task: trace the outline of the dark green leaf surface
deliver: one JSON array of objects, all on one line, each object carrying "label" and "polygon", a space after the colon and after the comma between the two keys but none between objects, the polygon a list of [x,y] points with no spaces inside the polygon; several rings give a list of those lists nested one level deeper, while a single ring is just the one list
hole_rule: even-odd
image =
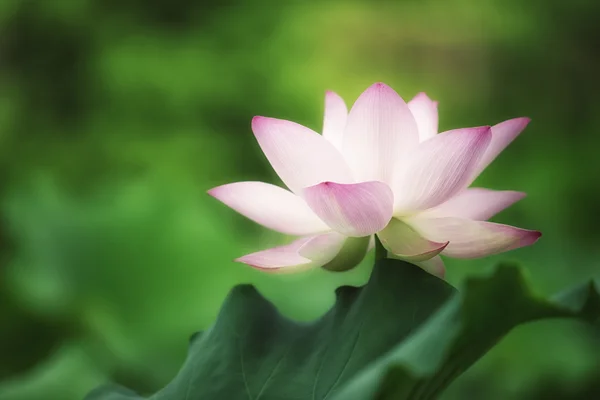
[{"label": "dark green leaf surface", "polygon": [[[241,286],[234,289],[228,298],[214,326],[193,338],[188,358],[177,377],[163,389],[149,398],[155,400],[227,399],[274,400],[433,399],[455,378],[483,355],[516,325],[542,318],[557,317],[577,317],[597,323],[600,313],[600,297],[594,286],[589,284],[565,293],[550,301],[534,296],[527,287],[518,268],[508,265],[501,266],[492,277],[469,280],[462,295],[457,295],[451,286],[410,264],[396,260],[385,259],[377,262],[369,283],[363,288],[345,287],[338,289],[336,305],[319,320],[309,324],[300,324],[285,318],[251,286]],[[123,400],[144,398],[124,389],[104,388],[91,393],[87,400]]]},{"label": "dark green leaf surface", "polygon": [[[221,399],[283,400],[294,399],[331,399],[356,373],[400,343],[452,296],[454,289],[443,281],[426,273],[414,265],[395,260],[380,260],[374,270],[369,284],[361,288],[343,287],[336,290],[337,300],[335,306],[319,320],[309,324],[300,324],[284,317],[251,286],[237,286],[228,297],[214,326],[202,334],[193,338],[188,358],[178,376],[166,387],[150,398],[158,400]],[[89,400],[119,400],[133,398],[125,394],[114,394],[108,389],[90,395]]]},{"label": "dark green leaf surface", "polygon": [[600,318],[600,295],[594,283],[588,283],[562,293],[548,301],[533,294],[528,287],[519,268],[512,265],[501,265],[491,277],[470,279],[461,294],[452,299],[410,338],[384,357],[363,371],[339,393],[335,400],[372,399],[385,400],[406,399],[415,400],[434,399],[452,381],[480,358],[503,337],[518,325],[546,318],[579,318],[597,325]]}]

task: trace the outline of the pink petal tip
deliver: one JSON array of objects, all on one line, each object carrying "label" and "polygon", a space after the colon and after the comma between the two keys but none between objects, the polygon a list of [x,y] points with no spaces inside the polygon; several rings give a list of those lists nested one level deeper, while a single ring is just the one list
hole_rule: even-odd
[{"label": "pink petal tip", "polygon": [[519,245],[523,247],[532,245],[538,241],[541,238],[542,234],[540,231],[530,231],[522,237],[519,243]]}]

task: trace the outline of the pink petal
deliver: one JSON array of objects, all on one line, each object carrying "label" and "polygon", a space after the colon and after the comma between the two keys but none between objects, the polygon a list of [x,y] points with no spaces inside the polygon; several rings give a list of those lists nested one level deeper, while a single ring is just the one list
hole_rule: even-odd
[{"label": "pink petal", "polygon": [[376,83],[363,92],[353,106],[349,114],[343,140],[343,152],[358,181],[381,181],[389,184],[393,173],[396,161],[402,153],[411,149],[418,144],[418,130],[412,114],[404,101],[393,89],[382,83]]},{"label": "pink petal", "polygon": [[330,143],[319,134],[301,125],[288,121],[263,117],[255,117],[252,121],[252,127],[259,144],[267,158],[281,179],[292,191],[297,192],[305,187],[326,181],[333,181],[347,183],[353,182],[353,177],[340,152]]},{"label": "pink petal", "polygon": [[438,133],[438,109],[437,111],[438,101],[433,101],[424,93],[419,93],[407,104],[416,122],[418,129],[420,142],[422,142],[434,136]]},{"label": "pink petal", "polygon": [[513,191],[497,191],[481,188],[468,188],[445,202],[435,207],[424,212],[419,216],[436,217],[454,217],[485,221],[525,197],[526,193]]},{"label": "pink petal", "polygon": [[423,235],[431,240],[439,241],[446,240],[450,242],[442,254],[452,257],[466,259],[483,257],[530,245],[536,242],[541,235],[540,231],[527,230],[501,224],[457,218],[425,218],[413,217],[406,221]]},{"label": "pink petal", "polygon": [[269,272],[300,272],[308,269],[320,267],[335,258],[335,257],[342,248],[346,238],[342,235],[335,232],[329,232],[321,235],[298,239],[290,244],[269,249],[246,255],[235,260],[235,261],[244,263],[258,269]]},{"label": "pink petal", "polygon": [[262,182],[236,182],[211,189],[208,193],[236,211],[250,219],[268,228],[285,234],[296,235],[307,235],[331,230],[310,208],[302,198],[282,188]]},{"label": "pink petal", "polygon": [[531,119],[525,117],[508,120],[500,123],[492,127],[492,137],[491,142],[487,149],[481,158],[478,165],[473,174],[471,181],[475,180],[486,167],[526,128]]},{"label": "pink petal", "polygon": [[346,124],[348,113],[347,107],[343,99],[335,93],[327,90],[325,98],[325,111],[323,129],[323,136],[339,150],[341,151],[343,135]]},{"label": "pink petal", "polygon": [[395,197],[394,214],[400,215],[418,210],[424,210],[442,203],[456,194],[464,188],[491,139],[491,131],[489,127],[477,127],[452,130],[440,134],[420,144],[410,155],[399,162],[397,171],[393,186]]},{"label": "pink petal", "polygon": [[439,254],[448,244],[447,240],[445,243],[431,241],[425,238],[404,222],[394,218],[390,222],[387,227],[377,234],[384,247],[398,258],[404,259],[410,261],[423,261],[431,258]]},{"label": "pink petal", "polygon": [[339,184],[331,182],[326,182],[304,189],[304,197],[307,203],[318,216],[334,230],[347,236],[356,237],[368,236],[384,228],[390,220],[392,215],[393,195],[390,188],[384,183],[372,181],[355,184]]}]

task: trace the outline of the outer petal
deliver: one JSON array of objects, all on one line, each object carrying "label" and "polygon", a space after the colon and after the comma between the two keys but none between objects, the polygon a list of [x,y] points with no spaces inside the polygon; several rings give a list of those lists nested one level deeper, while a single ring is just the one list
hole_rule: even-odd
[{"label": "outer petal", "polygon": [[485,221],[525,197],[526,193],[513,191],[497,191],[481,188],[468,188],[440,205],[424,212],[419,216],[436,217],[454,217]]},{"label": "outer petal", "polygon": [[325,181],[333,181],[347,183],[353,182],[353,178],[349,168],[338,150],[319,134],[301,125],[288,121],[263,117],[253,117],[252,128],[261,148],[274,169],[283,181],[292,191],[297,192],[303,188]]},{"label": "outer petal", "polygon": [[349,114],[343,140],[343,152],[358,181],[368,181],[375,180],[390,183],[396,161],[401,153],[411,149],[418,144],[418,130],[412,114],[404,101],[393,89],[382,83],[376,83],[367,89],[356,101]]},{"label": "outer petal", "polygon": [[[415,262],[416,261],[411,261],[415,264],[431,274],[439,277],[443,279],[445,277],[446,269],[443,261],[439,255],[434,257],[427,260]],[[401,259],[405,259],[402,257],[396,256],[390,253],[390,258]]]},{"label": "outer petal", "polygon": [[493,126],[492,129],[492,137],[491,142],[474,172],[471,180],[469,183],[476,179],[483,170],[526,128],[531,119],[525,117],[521,117],[505,121]]},{"label": "outer petal", "polygon": [[478,258],[511,250],[530,245],[536,242],[541,235],[539,231],[527,230],[495,223],[457,218],[424,218],[414,217],[406,221],[424,236],[435,241],[447,240],[451,243],[445,248],[442,254],[452,257],[465,259]]},{"label": "outer petal", "polygon": [[379,231],[385,227],[391,219],[393,203],[393,194],[390,188],[384,183],[372,181],[355,184],[339,184],[331,182],[326,182],[304,189],[304,197],[307,203],[318,216],[334,230],[347,236],[356,237],[368,236]]},{"label": "outer petal", "polygon": [[348,113],[347,107],[343,99],[335,93],[331,91],[327,91],[325,97],[325,110],[323,128],[323,136],[339,150],[341,150],[343,135],[346,124]]},{"label": "outer petal", "polygon": [[282,188],[262,182],[238,182],[220,186],[209,190],[209,194],[246,217],[270,229],[287,234],[302,236],[331,230],[308,206],[302,198]]},{"label": "outer petal", "polygon": [[298,272],[309,269],[319,267],[333,260],[343,246],[346,238],[342,235],[335,232],[329,232],[324,234],[305,238],[298,239],[290,244],[269,249],[243,256],[235,260],[249,265],[255,268],[269,272]]},{"label": "outer petal", "polygon": [[422,142],[434,136],[438,133],[438,108],[437,110],[438,103],[437,101],[433,101],[424,93],[419,93],[407,104],[412,113],[418,128],[420,142]]},{"label": "outer petal", "polygon": [[392,219],[386,228],[377,234],[385,248],[399,258],[411,261],[423,261],[432,258],[441,252],[448,244],[448,242],[437,242],[426,239],[404,222],[397,219]]},{"label": "outer petal", "polygon": [[446,269],[443,261],[439,255],[427,260],[415,263],[426,271],[430,273],[443,279],[445,277]]},{"label": "outer petal", "polygon": [[417,210],[424,210],[442,203],[452,197],[464,188],[491,139],[491,132],[489,127],[478,127],[452,130],[440,134],[420,144],[409,157],[404,159],[398,164],[393,186],[395,197],[395,215],[400,215]]}]

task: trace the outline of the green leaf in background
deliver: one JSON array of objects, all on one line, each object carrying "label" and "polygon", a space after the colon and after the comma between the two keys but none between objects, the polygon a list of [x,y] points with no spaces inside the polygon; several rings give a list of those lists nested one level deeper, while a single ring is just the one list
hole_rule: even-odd
[{"label": "green leaf in background", "polygon": [[[215,399],[241,399],[264,400],[303,399],[310,400],[433,399],[455,378],[484,354],[516,325],[537,319],[555,317],[576,317],[594,322],[600,317],[600,296],[593,285],[586,285],[561,295],[551,302],[535,296],[528,289],[518,268],[503,264],[492,277],[470,280],[462,294],[456,294],[450,285],[412,265],[398,260],[385,259],[377,261],[370,282],[362,288],[344,287],[338,289],[336,305],[319,320],[309,324],[300,324],[285,318],[251,286],[238,286],[229,296],[214,326],[205,332],[194,337],[187,360],[177,377],[168,386],[149,398],[156,400]],[[86,400],[119,400],[143,398],[123,388],[101,388],[91,393]]]}]

